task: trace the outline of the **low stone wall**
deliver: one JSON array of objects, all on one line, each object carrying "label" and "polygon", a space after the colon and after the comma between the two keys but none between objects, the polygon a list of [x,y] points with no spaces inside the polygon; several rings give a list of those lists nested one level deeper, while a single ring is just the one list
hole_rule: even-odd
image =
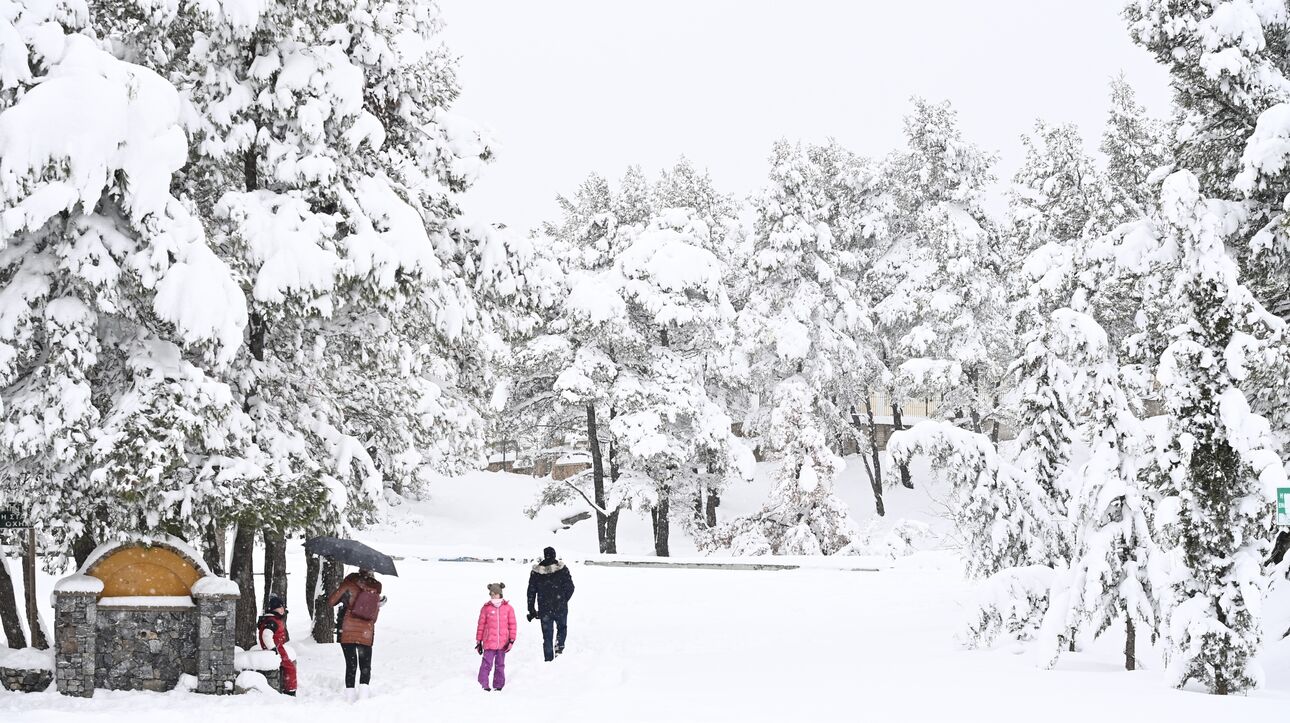
[{"label": "low stone wall", "polygon": [[0,667],[0,684],[9,691],[31,693],[45,691],[53,681],[53,671],[47,670],[34,670]]},{"label": "low stone wall", "polygon": [[123,605],[99,605],[93,592],[70,590],[55,591],[55,678],[59,693],[90,698],[95,687],[110,689],[164,691],[173,689],[183,673],[197,677],[197,692],[209,694],[230,694],[234,692],[234,636],[235,606],[238,595],[221,592],[193,592],[191,606]]},{"label": "low stone wall", "polygon": [[156,607],[111,607],[99,605],[97,617],[95,687],[117,690],[144,690],[161,692],[173,689],[182,673],[197,676],[197,616],[195,607],[160,608]]}]

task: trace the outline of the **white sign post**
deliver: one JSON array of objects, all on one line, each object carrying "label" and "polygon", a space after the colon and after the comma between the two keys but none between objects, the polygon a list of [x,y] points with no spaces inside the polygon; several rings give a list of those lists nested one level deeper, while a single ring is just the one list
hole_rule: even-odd
[{"label": "white sign post", "polygon": [[1279,488],[1277,491],[1277,509],[1276,524],[1279,526],[1290,526],[1290,488]]}]

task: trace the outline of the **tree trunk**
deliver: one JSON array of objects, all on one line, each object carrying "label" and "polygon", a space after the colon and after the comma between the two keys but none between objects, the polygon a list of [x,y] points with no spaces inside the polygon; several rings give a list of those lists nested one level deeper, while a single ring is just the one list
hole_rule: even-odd
[{"label": "tree trunk", "polygon": [[72,554],[78,570],[81,568],[92,553],[96,549],[97,544],[91,536],[87,533],[79,536],[72,541]]},{"label": "tree trunk", "polygon": [[708,527],[712,528],[716,527],[718,523],[717,516],[717,510],[720,500],[718,493],[709,487],[706,502],[706,522]]},{"label": "tree trunk", "polygon": [[203,538],[203,559],[214,575],[223,577],[227,571],[224,564],[226,540],[226,530],[222,525],[212,524],[206,528]]},{"label": "tree trunk", "polygon": [[287,597],[286,552],[286,541],[284,535],[275,531],[265,530],[263,535],[265,544],[263,574],[265,587],[264,592],[264,602],[267,607],[268,598],[272,595],[278,595],[285,601]]},{"label": "tree trunk", "polygon": [[1126,616],[1126,636],[1124,652],[1125,656],[1125,670],[1132,671],[1136,669],[1135,650],[1135,628],[1133,620],[1131,616]]},{"label": "tree trunk", "polygon": [[866,394],[865,404],[868,420],[872,462],[873,469],[870,477],[871,487],[874,495],[877,515],[881,517],[885,515],[885,508],[882,493],[882,477],[880,453],[877,442],[877,426],[870,395]]},{"label": "tree trunk", "polygon": [[[617,554],[616,537],[617,526],[621,509],[616,507],[605,521],[605,531],[606,537],[605,554]],[[619,471],[616,460],[616,446],[611,436],[609,444],[609,474],[611,482],[616,483],[619,477]],[[616,415],[616,410],[611,407],[610,412],[611,421]]]},{"label": "tree trunk", "polygon": [[17,606],[12,579],[9,574],[6,559],[0,553],[0,619],[7,641],[8,648],[26,648],[26,640]]},{"label": "tree trunk", "polygon": [[336,643],[335,626],[335,611],[327,602],[327,598],[338,588],[344,577],[344,565],[326,559],[322,564],[322,587],[314,603],[313,628],[313,639],[318,643]]},{"label": "tree trunk", "polygon": [[670,490],[665,486],[660,486],[658,490],[658,502],[652,513],[656,557],[669,557],[670,511]]},{"label": "tree trunk", "polygon": [[49,647],[42,624],[37,601],[36,580],[36,560],[38,556],[38,549],[37,540],[34,528],[28,528],[23,565],[23,581],[25,596],[25,607],[27,614],[29,633],[32,647],[43,650]]},{"label": "tree trunk", "polygon": [[616,534],[620,513],[620,509],[614,509],[608,517],[605,524],[606,542],[606,554],[617,554],[616,545]]},{"label": "tree trunk", "polygon": [[[593,483],[593,494],[596,505],[602,510],[607,509],[604,479],[604,467],[601,449],[598,436],[598,427],[594,404],[587,404],[586,411],[588,444],[592,459]],[[596,510],[598,545],[601,553],[609,553],[607,546],[607,516]]]},{"label": "tree trunk", "polygon": [[315,599],[319,592],[318,587],[321,570],[321,562],[318,556],[306,553],[306,577],[304,591],[306,609],[311,619],[315,613]]},{"label": "tree trunk", "polygon": [[255,643],[255,631],[258,611],[253,570],[253,563],[256,529],[248,524],[239,524],[235,535],[230,565],[231,578],[238,584],[241,593],[236,603],[235,614],[235,645],[244,648],[249,648]]},{"label": "tree trunk", "polygon": [[[900,463],[898,467],[901,485],[908,489],[913,489],[914,487],[907,463]],[[893,401],[891,407],[893,414],[893,431],[900,431],[904,429],[902,414],[902,407]]]}]

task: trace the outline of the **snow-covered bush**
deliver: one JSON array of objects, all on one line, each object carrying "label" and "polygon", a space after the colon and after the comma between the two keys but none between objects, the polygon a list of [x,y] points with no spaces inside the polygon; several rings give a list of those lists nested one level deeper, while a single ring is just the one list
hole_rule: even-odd
[{"label": "snow-covered bush", "polygon": [[1062,563],[1064,524],[1054,507],[1052,498],[1035,481],[1001,458],[987,437],[957,427],[950,423],[929,420],[892,435],[887,448],[895,465],[907,464],[917,455],[927,456],[938,473],[950,483],[951,493],[947,502],[966,561],[966,573],[972,577],[988,577],[1004,569],[1029,565]]},{"label": "snow-covered bush", "polygon": [[967,613],[962,639],[965,645],[974,648],[985,648],[994,645],[1000,637],[1019,643],[1033,641],[1037,636],[1050,600],[1050,590],[1056,573],[1054,569],[1044,564],[1001,569],[981,582],[974,593],[974,600]]}]

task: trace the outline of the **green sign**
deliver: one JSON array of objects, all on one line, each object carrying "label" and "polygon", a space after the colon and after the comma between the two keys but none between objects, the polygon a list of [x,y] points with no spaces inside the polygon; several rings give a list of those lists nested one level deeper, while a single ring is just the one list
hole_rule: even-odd
[{"label": "green sign", "polygon": [[0,529],[5,528],[19,528],[28,527],[29,525],[22,514],[21,507],[15,503],[10,505],[0,505]]},{"label": "green sign", "polygon": [[1290,488],[1279,488],[1277,491],[1277,517],[1276,524],[1280,526],[1290,526]]}]

